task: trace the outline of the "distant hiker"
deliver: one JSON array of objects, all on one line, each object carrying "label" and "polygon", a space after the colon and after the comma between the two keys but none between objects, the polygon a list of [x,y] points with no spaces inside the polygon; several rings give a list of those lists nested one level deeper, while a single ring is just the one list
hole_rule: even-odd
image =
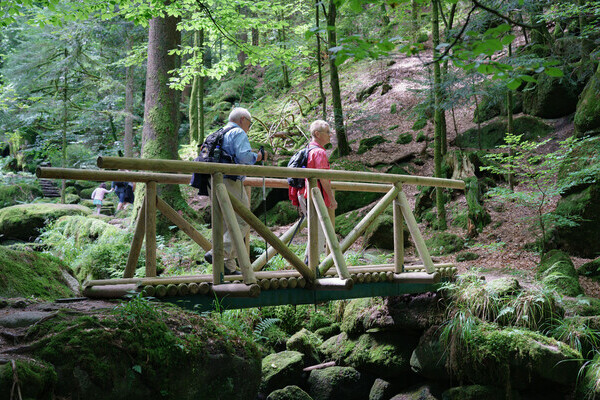
[{"label": "distant hiker", "polygon": [[[266,154],[264,151],[257,153],[252,152],[247,133],[251,127],[252,121],[251,115],[247,109],[239,107],[233,109],[228,117],[229,122],[224,128],[228,130],[223,137],[223,144],[220,150],[226,153],[233,158],[233,163],[251,165],[266,160]],[[236,258],[237,254],[232,242],[232,238],[227,225],[225,225],[223,238],[224,242],[224,253],[225,275],[241,275],[237,270]],[[244,204],[248,203],[247,195],[243,183],[245,176],[239,176],[225,175],[223,181],[228,191]],[[249,232],[250,226],[237,214],[237,219],[242,235],[244,236]],[[211,264],[213,260],[211,251],[210,251],[205,254],[205,260]]]},{"label": "distant hiker", "polygon": [[[308,156],[306,168],[325,169],[330,169],[328,158],[324,146],[330,142],[330,126],[326,121],[320,120],[316,120],[310,126],[310,132],[312,139],[308,146],[310,150]],[[338,207],[331,186],[331,180],[319,179],[318,184],[327,208],[334,210]],[[290,188],[291,196],[295,191],[300,211],[303,215],[307,216],[307,207],[306,202],[308,187],[308,180],[306,180],[304,187],[294,190],[296,188]],[[319,252],[323,251],[325,247],[325,238],[321,227],[319,223],[318,228],[318,246]],[[294,199],[291,200],[295,204]]]},{"label": "distant hiker", "polygon": [[129,182],[119,182],[117,181],[112,183],[113,188],[115,193],[119,199],[119,202],[117,207],[117,211],[121,210],[126,208],[128,204],[132,204],[134,201],[134,197],[135,183]]},{"label": "distant hiker", "polygon": [[96,207],[95,215],[99,215],[101,210],[102,205],[105,194],[113,191],[113,189],[109,190],[106,189],[106,185],[105,183],[101,183],[98,188],[96,188],[92,193],[91,198],[93,201],[93,203]]}]

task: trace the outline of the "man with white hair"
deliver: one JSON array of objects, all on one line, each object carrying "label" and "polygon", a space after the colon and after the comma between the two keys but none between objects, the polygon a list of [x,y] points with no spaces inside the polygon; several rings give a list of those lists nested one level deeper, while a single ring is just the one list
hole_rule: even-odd
[{"label": "man with white hair", "polygon": [[[239,164],[253,165],[257,162],[266,160],[266,152],[254,153],[251,148],[247,134],[252,124],[252,118],[250,113],[246,108],[237,107],[232,110],[228,118],[229,122],[224,129],[227,130],[223,138],[222,151],[224,151],[232,157],[234,163]],[[242,275],[237,269],[235,258],[238,257],[226,224],[224,227],[224,253],[225,275]],[[244,204],[247,204],[248,198],[243,183],[245,176],[237,176],[225,175],[223,180],[225,185],[229,192]],[[238,214],[237,218],[243,237],[249,232],[249,226]],[[205,254],[205,260],[212,264],[212,252],[210,251]]]}]

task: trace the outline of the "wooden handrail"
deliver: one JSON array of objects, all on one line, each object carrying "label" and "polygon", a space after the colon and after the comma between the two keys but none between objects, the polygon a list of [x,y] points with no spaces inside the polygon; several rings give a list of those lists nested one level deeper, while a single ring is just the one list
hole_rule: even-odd
[{"label": "wooden handrail", "polygon": [[228,175],[240,175],[261,177],[298,178],[310,178],[334,180],[335,179],[352,182],[387,183],[398,183],[461,189],[465,189],[465,181],[457,180],[407,175],[390,174],[369,172],[329,170],[319,169],[278,167],[236,164],[202,163],[192,161],[145,159],[118,157],[106,157],[100,156],[97,160],[98,168],[145,170],[184,173],[203,173],[207,174],[222,173]]}]

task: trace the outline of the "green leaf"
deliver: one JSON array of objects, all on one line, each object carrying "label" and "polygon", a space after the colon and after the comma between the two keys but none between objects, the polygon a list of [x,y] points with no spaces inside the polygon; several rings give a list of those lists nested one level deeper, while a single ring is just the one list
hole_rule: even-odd
[{"label": "green leaf", "polygon": [[507,82],[507,88],[511,90],[515,90],[519,88],[521,84],[522,80],[518,78],[514,78]]},{"label": "green leaf", "polygon": [[143,373],[142,372],[142,367],[139,365],[135,365],[132,367],[132,371],[133,370],[139,374]]},{"label": "green leaf", "polygon": [[501,42],[503,45],[507,45],[511,43],[515,40],[516,36],[511,34],[504,36],[501,40]]},{"label": "green leaf", "polygon": [[544,72],[549,76],[552,77],[561,77],[564,75],[562,70],[558,68],[554,67],[548,67],[550,68],[546,68]]},{"label": "green leaf", "polygon": [[520,79],[526,82],[536,83],[537,81],[534,77],[527,75],[522,75],[521,74]]}]

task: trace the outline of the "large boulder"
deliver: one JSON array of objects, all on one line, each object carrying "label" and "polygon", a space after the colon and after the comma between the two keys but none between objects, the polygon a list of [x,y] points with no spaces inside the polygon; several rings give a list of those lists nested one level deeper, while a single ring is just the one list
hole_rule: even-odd
[{"label": "large boulder", "polygon": [[373,384],[370,391],[368,400],[387,400],[393,395],[394,391],[394,385],[389,382],[379,378],[377,378]]},{"label": "large boulder", "polygon": [[502,328],[495,324],[485,323],[480,323],[469,328],[469,337],[466,345],[458,343],[449,355],[453,371],[460,379],[483,385],[490,385],[502,387],[510,386],[515,389],[527,388],[531,385],[566,387],[571,387],[575,385],[581,364],[581,353],[556,340],[525,329],[513,328]]},{"label": "large boulder", "polygon": [[577,137],[590,136],[594,136],[600,134],[600,65],[597,71],[588,82],[580,96],[576,109],[575,118],[574,116],[575,132]]},{"label": "large boulder", "polygon": [[70,274],[70,269],[60,260],[48,254],[26,251],[16,251],[0,245],[0,297],[33,297],[46,300],[51,300],[59,298],[71,297],[76,294],[72,287],[71,281],[75,279]]},{"label": "large boulder", "polygon": [[22,351],[29,357],[52,366],[56,374],[56,385],[47,398],[124,399],[162,398],[167,399],[233,399],[244,400],[256,398],[260,381],[260,354],[257,347],[250,337],[243,336],[226,326],[217,318],[202,316],[174,307],[154,304],[142,298],[134,298],[128,303],[124,303],[107,312],[97,312],[93,315],[83,315],[73,312],[61,312],[29,329],[27,336],[23,336]]},{"label": "large boulder", "polygon": [[577,296],[583,294],[583,290],[579,284],[578,275],[570,258],[567,254],[559,250],[552,250],[543,256],[536,270],[536,277],[549,286],[556,289],[561,294],[569,296]]},{"label": "large boulder", "polygon": [[23,399],[29,399],[50,400],[54,398],[52,394],[57,383],[57,375],[52,365],[35,360],[24,360],[18,360],[13,364],[8,362],[0,365],[0,398],[5,399],[10,399],[9,393],[13,393],[17,394],[16,387],[13,386],[15,382],[15,376],[18,377],[18,386]]},{"label": "large boulder", "polygon": [[267,394],[277,389],[281,389],[290,385],[300,385],[302,382],[302,370],[304,366],[304,357],[302,353],[295,351],[284,351],[274,354],[270,354],[262,360],[262,376],[260,388],[261,393]]},{"label": "large boulder", "polygon": [[472,385],[467,386],[461,386],[452,388],[445,391],[442,396],[443,400],[503,400],[507,398],[519,398],[517,397],[509,397],[504,394],[503,391],[496,387],[492,386]]},{"label": "large boulder", "polygon": [[349,400],[363,400],[368,397],[371,385],[371,381],[363,376],[356,369],[349,367],[336,367],[323,368],[311,371],[308,381],[309,393],[314,400],[336,400],[340,399]]},{"label": "large boulder", "polygon": [[0,240],[4,240],[11,239],[15,240],[31,241],[39,236],[39,230],[45,226],[49,221],[53,221],[65,215],[87,215],[91,214],[91,210],[86,207],[78,205],[48,204],[29,204],[17,205],[0,209]]},{"label": "large boulder", "polygon": [[600,231],[598,227],[600,224],[600,184],[593,184],[578,191],[572,192],[559,199],[555,212],[558,216],[576,221],[575,227],[565,224],[558,225],[550,232],[548,243],[551,248],[561,249],[571,254],[587,258],[594,258],[600,251]]},{"label": "large boulder", "polygon": [[297,386],[291,385],[284,388],[276,390],[270,393],[266,400],[313,400],[307,393]]},{"label": "large boulder", "polygon": [[330,338],[321,345],[319,351],[328,359],[334,359],[338,364],[351,366],[362,372],[366,372],[382,378],[407,378],[410,373],[410,357],[418,342],[418,336],[393,332],[383,332],[364,334],[355,339],[350,338],[344,332],[336,337]]},{"label": "large boulder", "polygon": [[303,327],[302,329],[289,338],[286,343],[286,350],[301,352],[304,356],[304,360],[306,364],[314,364],[319,362],[318,347],[322,344],[322,340],[319,336]]},{"label": "large boulder", "polygon": [[392,397],[390,400],[438,400],[439,398],[433,394],[431,388],[425,385],[426,386],[421,386],[417,388],[407,390]]},{"label": "large boulder", "polygon": [[[459,147],[464,148],[493,149],[500,145],[505,144],[506,128],[506,121],[499,120],[495,120],[481,127],[481,131],[477,128],[472,128],[462,133],[456,137],[454,144]],[[553,131],[553,128],[538,118],[531,116],[525,115],[514,119],[514,131],[523,135],[523,140],[532,140],[546,136]]]},{"label": "large boulder", "polygon": [[412,371],[425,378],[432,381],[440,381],[447,382],[451,380],[446,366],[447,360],[447,351],[440,342],[439,334],[440,330],[439,326],[432,326],[420,339],[418,345],[413,352],[411,356],[410,363]]},{"label": "large boulder", "polygon": [[23,184],[12,185],[6,184],[0,185],[0,208],[8,207],[17,204],[26,202],[28,203],[39,197],[44,196],[39,185],[28,183],[21,183]]},{"label": "large boulder", "polygon": [[564,117],[574,112],[577,105],[579,91],[576,83],[566,77],[554,78],[545,74],[541,74],[536,77],[538,83],[531,83],[527,85],[526,89],[523,93],[523,111],[527,114],[547,119]]}]

